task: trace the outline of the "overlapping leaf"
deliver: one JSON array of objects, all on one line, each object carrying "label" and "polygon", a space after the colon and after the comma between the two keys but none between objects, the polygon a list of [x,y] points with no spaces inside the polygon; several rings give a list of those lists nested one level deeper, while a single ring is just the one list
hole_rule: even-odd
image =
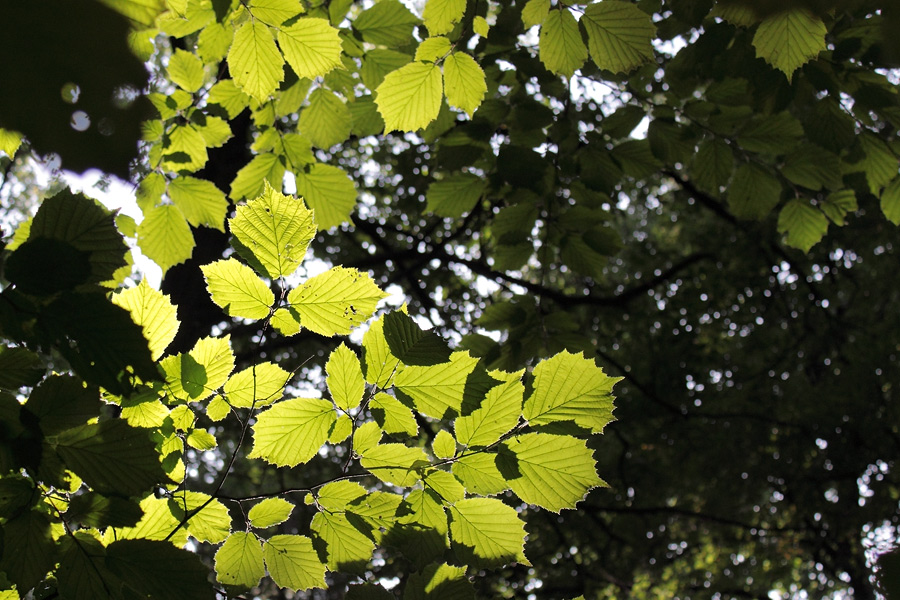
[{"label": "overlapping leaf", "polygon": [[254,445],[249,457],[262,459],[272,464],[292,467],[310,460],[319,450],[326,441],[337,415],[331,402],[320,399],[298,398],[280,402],[260,414],[256,423],[253,427]]}]

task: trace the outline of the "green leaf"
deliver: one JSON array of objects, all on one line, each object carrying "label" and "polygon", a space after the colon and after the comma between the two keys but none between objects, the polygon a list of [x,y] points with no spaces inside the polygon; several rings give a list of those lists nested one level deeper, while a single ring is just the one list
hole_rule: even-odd
[{"label": "green leaf", "polygon": [[332,444],[339,444],[346,440],[350,436],[353,431],[353,421],[346,413],[338,416],[337,420],[333,426],[329,434],[328,442]]},{"label": "green leaf", "polygon": [[418,426],[411,410],[395,398],[385,393],[377,393],[369,403],[369,408],[380,428],[389,435],[394,434],[404,434],[410,437],[415,437],[418,432]]},{"label": "green leaf", "polygon": [[16,391],[23,386],[33,386],[43,377],[45,370],[43,361],[38,355],[24,348],[11,348],[0,346],[0,390]]},{"label": "green leaf", "polygon": [[104,536],[104,542],[108,543],[117,539],[142,539],[163,541],[173,533],[167,543],[180,547],[187,543],[188,539],[187,530],[180,526],[180,521],[173,515],[167,500],[155,498],[152,494],[140,501],[140,508],[143,512],[141,519],[134,527],[108,528]]},{"label": "green leaf", "polygon": [[355,353],[343,343],[330,354],[326,367],[326,384],[337,407],[345,412],[358,407],[362,400],[365,389],[365,385],[359,359]]},{"label": "green leaf", "polygon": [[138,496],[166,480],[154,443],[150,441],[145,430],[132,428],[124,420],[109,420],[94,424],[87,424],[69,429],[58,435],[53,445],[56,452],[68,467],[99,493]]},{"label": "green leaf", "polygon": [[251,0],[248,9],[254,17],[273,27],[278,27],[284,23],[305,12],[303,5],[297,0]]},{"label": "green leaf", "polygon": [[317,503],[327,511],[332,512],[346,510],[348,504],[366,495],[366,490],[362,485],[353,481],[343,480],[326,484],[321,488],[317,497]]},{"label": "green leaf", "polygon": [[865,173],[870,190],[873,195],[880,196],[881,188],[893,180],[897,175],[898,160],[886,142],[870,132],[865,131],[858,138],[865,155],[863,160],[853,165],[852,169],[857,171],[859,166]]},{"label": "green leaf", "polygon": [[791,9],[775,13],[761,22],[752,41],[756,51],[756,56],[765,59],[771,66],[782,71],[790,81],[794,72],[805,63],[817,57],[820,52],[826,49],[825,37],[828,30],[820,19],[804,9]]},{"label": "green leaf", "polygon": [[375,447],[380,441],[383,433],[376,421],[371,421],[365,423],[357,428],[353,435],[352,441],[354,450],[358,453],[362,454]]},{"label": "green leaf", "polygon": [[[451,52],[451,44],[449,39],[443,36],[430,37],[422,41],[417,47],[414,60],[433,63],[446,56]],[[402,66],[406,61],[397,66]]]},{"label": "green leaf", "polygon": [[139,224],[137,232],[138,243],[143,254],[152,260],[165,272],[174,265],[182,263],[191,257],[194,246],[194,239],[189,226],[181,212],[174,205],[164,205],[155,207],[145,212],[143,221]]},{"label": "green leaf", "polygon": [[[328,567],[332,570],[340,570],[355,573],[362,572],[371,558],[375,547],[374,543],[370,539],[351,524],[345,514],[341,513],[318,512],[313,518],[310,527],[316,539],[321,541],[323,549],[318,552],[325,555]],[[315,538],[313,544],[318,548]]]},{"label": "green leaf", "polygon": [[235,216],[229,222],[232,232],[245,247],[249,249],[265,269],[269,277],[274,279],[289,276],[295,272],[306,253],[309,244],[317,232],[312,211],[306,208],[302,200],[283,195],[267,185],[262,194],[257,198],[237,208]]},{"label": "green leaf", "polygon": [[164,136],[164,143],[163,152],[159,166],[168,171],[183,173],[196,171],[204,166],[208,159],[207,146],[203,135],[193,125],[176,125]]},{"label": "green leaf", "polygon": [[361,33],[364,40],[369,43],[390,46],[403,46],[412,40],[413,27],[420,23],[419,19],[397,0],[381,0],[359,14],[352,26]]},{"label": "green leaf", "polygon": [[5,153],[8,158],[12,159],[20,146],[23,138],[19,133],[0,128],[0,152]]},{"label": "green leaf", "polygon": [[247,515],[253,527],[260,528],[265,528],[282,523],[289,518],[295,506],[286,500],[277,498],[268,498],[263,500],[251,508]]},{"label": "green leaf", "polygon": [[185,525],[189,534],[200,541],[216,544],[223,542],[230,535],[231,518],[227,508],[222,502],[203,493],[177,490],[168,501],[173,516],[181,522],[189,515],[191,516]]},{"label": "green leaf", "polygon": [[486,19],[480,15],[474,17],[472,23],[473,31],[477,34],[482,37],[487,38],[489,34],[490,26]]},{"label": "green leaf", "polygon": [[197,52],[200,58],[206,63],[218,63],[224,60],[233,40],[234,30],[230,25],[226,26],[220,23],[210,23],[202,29],[198,35],[197,42]]},{"label": "green leaf", "polygon": [[458,413],[461,409],[467,379],[478,363],[478,359],[470,357],[468,352],[456,352],[451,355],[450,362],[427,367],[406,366],[395,377],[395,387],[413,399],[416,410],[428,416],[440,419],[454,412]]},{"label": "green leaf", "polygon": [[570,421],[595,433],[601,432],[606,424],[612,420],[613,401],[612,388],[621,378],[608,377],[592,360],[564,351],[538,364],[534,370],[534,392],[525,400],[523,414],[532,426],[564,421]]},{"label": "green leaf", "polygon": [[501,436],[517,425],[522,411],[524,391],[524,386],[518,379],[514,378],[490,389],[479,408],[467,415],[457,418],[454,425],[457,438],[460,444],[469,447],[487,446],[499,440]]},{"label": "green leaf", "polygon": [[[59,545],[61,557],[56,573],[59,595],[63,598],[109,598],[111,590],[121,589],[122,582],[105,565],[106,550],[98,539],[85,532],[75,532],[70,535],[65,535],[60,538]],[[16,595],[15,600],[20,598]]]},{"label": "green leaf", "polygon": [[785,162],[781,169],[781,173],[789,180],[794,183],[816,191],[823,189],[838,190],[841,186],[841,160],[837,155],[813,144],[806,144],[785,157]]},{"label": "green leaf", "polygon": [[337,29],[331,26],[326,19],[312,18],[301,18],[289,26],[281,29],[278,35],[278,42],[289,65],[299,77],[313,78],[323,76],[335,68],[341,66],[341,43]]},{"label": "green leaf", "polygon": [[188,446],[201,451],[210,450],[217,447],[217,441],[215,437],[205,429],[192,429],[189,433],[185,440]]},{"label": "green leaf", "polygon": [[422,470],[431,464],[422,448],[411,448],[402,444],[390,443],[388,444],[380,444],[364,450],[357,448],[362,457],[360,461],[361,466],[383,481],[404,487],[409,487],[422,479]]},{"label": "green leaf", "polygon": [[287,382],[291,378],[291,374],[275,364],[268,362],[264,362],[246,368],[231,376],[224,385],[224,392],[229,404],[234,407],[241,408],[261,407],[279,400]]},{"label": "green leaf", "polygon": [[46,436],[57,435],[64,430],[84,424],[99,414],[101,410],[100,396],[96,387],[84,385],[78,378],[71,375],[51,375],[35,387],[24,406],[36,420],[41,432]]},{"label": "green leaf", "polygon": [[392,354],[384,334],[385,318],[372,321],[363,337],[363,345],[365,370],[364,374],[367,382],[383,389],[390,387],[394,375],[400,364],[399,359]]},{"label": "green leaf", "polygon": [[187,92],[197,92],[203,85],[205,76],[201,60],[194,54],[181,49],[176,49],[169,59],[168,70],[169,79]]},{"label": "green leaf", "polygon": [[782,187],[780,182],[766,170],[756,164],[748,163],[739,167],[735,173],[728,192],[728,204],[731,211],[736,217],[743,219],[755,219],[760,220],[767,216],[780,200],[782,192]]},{"label": "green leaf", "polygon": [[415,62],[406,65],[388,74],[376,90],[376,103],[385,123],[385,131],[413,131],[426,126],[438,116],[443,94],[440,68],[430,63]]},{"label": "green leaf", "polygon": [[319,399],[297,398],[282,401],[260,414],[253,428],[254,436],[254,445],[249,457],[262,459],[271,464],[292,467],[308,461],[314,457],[328,438],[329,432],[337,417],[334,407],[330,401]]},{"label": "green leaf", "polygon": [[655,27],[649,15],[630,2],[620,2],[602,1],[587,6],[581,20],[588,35],[588,45],[591,57],[598,67],[615,73],[628,72],[645,63],[655,59],[651,41],[655,34]]},{"label": "green leaf", "polygon": [[326,566],[321,562],[310,538],[297,535],[276,535],[265,541],[263,547],[265,562],[269,573],[276,585],[300,591],[315,588],[326,589],[325,576]]},{"label": "green leaf", "polygon": [[5,572],[6,576],[24,593],[36,586],[53,567],[56,562],[57,549],[51,536],[51,524],[48,516],[36,510],[27,510],[6,521],[3,525],[4,542],[0,559],[0,572]]},{"label": "green leaf", "polygon": [[435,457],[442,459],[452,458],[456,453],[456,441],[451,433],[445,430],[440,430],[432,442],[432,449]]},{"label": "green leaf", "polygon": [[148,341],[152,360],[157,361],[176,335],[179,327],[176,308],[171,302],[169,297],[150,287],[146,279],[142,279],[138,286],[125,290],[113,295],[111,299],[114,304],[129,311],[134,322],[141,326],[144,336]]},{"label": "green leaf", "polygon": [[285,166],[280,157],[274,154],[268,153],[255,156],[249,163],[239,170],[231,185],[230,198],[236,200],[255,197],[265,192],[265,185],[275,186],[280,190],[285,171]]},{"label": "green leaf", "polygon": [[228,203],[223,192],[218,189],[212,182],[188,176],[180,176],[171,181],[168,186],[168,194],[174,204],[182,213],[189,224],[195,227],[204,226],[225,231],[224,225],[228,207]]},{"label": "green leaf", "polygon": [[750,151],[775,155],[784,154],[792,149],[803,136],[803,128],[800,122],[788,112],[781,112],[776,114],[759,117],[749,122],[740,132],[738,136],[738,141],[743,148]]},{"label": "green leaf", "polygon": [[551,5],[550,0],[528,0],[523,7],[521,16],[523,24],[526,29],[543,24],[550,11]]},{"label": "green leaf", "polygon": [[8,475],[0,479],[0,518],[7,519],[16,515],[21,509],[32,506],[37,501],[34,484],[31,480],[19,475]]},{"label": "green leaf", "polygon": [[466,0],[427,0],[423,12],[423,20],[431,36],[439,35],[451,32],[455,24],[459,22],[462,18],[466,8]]},{"label": "green leaf", "polygon": [[333,267],[327,271],[310,279],[289,293],[288,300],[292,311],[296,311],[302,326],[321,335],[328,336],[349,334],[352,329],[369,318],[374,312],[379,301],[386,296],[371,279],[368,274],[342,267]]},{"label": "green leaf", "polygon": [[209,569],[203,564],[195,553],[180,549],[167,542],[139,539],[118,540],[108,544],[106,551],[107,555],[106,566],[124,581],[126,586],[137,592],[137,597],[151,597],[155,600],[178,600],[186,598],[201,600],[213,600],[216,595],[207,580]]},{"label": "green leaf", "polygon": [[201,401],[209,397],[225,383],[234,367],[234,355],[230,345],[230,335],[218,338],[201,338],[190,352],[165,357],[160,363],[166,375],[166,392],[174,398],[186,402]]},{"label": "green leaf", "polygon": [[411,62],[412,57],[407,54],[401,53],[393,50],[381,49],[374,49],[367,52],[362,60],[362,65],[360,71],[360,76],[363,82],[369,90],[375,90],[383,81],[385,76],[390,73]]},{"label": "green leaf", "polygon": [[787,233],[786,240],[787,244],[807,252],[827,234],[828,220],[824,214],[800,199],[794,199],[787,203],[781,211],[779,215],[777,227],[779,233]]},{"label": "green leaf", "polygon": [[465,486],[470,493],[482,495],[494,495],[509,489],[510,485],[497,466],[497,454],[479,452],[472,454],[465,454],[457,459],[452,466],[452,472]]},{"label": "green leaf", "polygon": [[226,539],[224,543],[215,554],[216,579],[221,583],[249,588],[255,587],[265,575],[261,542],[252,532],[234,532]]},{"label": "green leaf", "polygon": [[238,87],[232,79],[221,79],[209,90],[208,102],[212,104],[216,104],[224,108],[228,115],[228,119],[233,119],[249,105],[250,98]]},{"label": "green leaf", "polygon": [[300,170],[305,165],[317,162],[312,151],[312,144],[310,140],[300,134],[292,133],[282,136],[282,143],[285,155],[294,171]]},{"label": "green leaf", "polygon": [[900,177],[898,177],[885,188],[881,195],[881,208],[886,218],[895,225],[900,225]]},{"label": "green leaf", "polygon": [[457,218],[466,214],[472,210],[485,193],[486,183],[484,179],[475,175],[467,173],[461,173],[452,175],[431,183],[426,193],[427,209],[442,217]]},{"label": "green leaf", "polygon": [[[540,31],[540,59],[549,71],[570,77],[584,64],[588,57],[588,50],[583,43],[577,22],[569,10],[562,8],[552,11],[546,16]],[[583,18],[587,18],[587,12]]]},{"label": "green leaf", "polygon": [[473,498],[462,500],[449,508],[451,548],[462,563],[478,568],[485,567],[494,567],[516,562],[528,564],[524,551],[524,541],[525,535],[524,524],[520,519],[515,509],[498,500],[489,498]]},{"label": "green leaf", "polygon": [[112,496],[107,497],[94,492],[84,492],[71,499],[66,514],[67,522],[73,522],[100,529],[104,529],[108,527],[123,527],[136,525],[140,520],[143,514],[138,503],[133,500]]},{"label": "green leaf", "polygon": [[269,27],[258,21],[252,20],[246,22],[237,29],[227,57],[229,69],[235,83],[243,91],[255,99],[265,102],[275,91],[277,86],[284,78],[284,60],[276,45]]},{"label": "green leaf", "polygon": [[316,163],[309,168],[308,172],[301,171],[296,174],[297,193],[303,197],[315,214],[315,220],[318,225],[319,229],[323,231],[350,221],[350,214],[356,206],[357,194],[354,182],[344,170],[336,166],[320,163]]},{"label": "green leaf", "polygon": [[845,223],[845,218],[847,214],[858,210],[858,206],[855,192],[852,190],[841,190],[830,193],[820,207],[827,217],[838,226],[843,226]]},{"label": "green leaf", "polygon": [[267,316],[275,301],[273,293],[251,268],[233,258],[229,258],[201,266],[211,298],[214,303],[226,310],[229,315],[250,319],[261,319]]},{"label": "green leaf", "polygon": [[484,72],[474,59],[468,54],[464,52],[455,52],[444,60],[443,81],[447,102],[450,106],[461,109],[471,117],[475,110],[480,106],[487,91]]},{"label": "green leaf", "polygon": [[426,567],[421,573],[417,572],[410,573],[404,591],[403,600],[429,600],[439,598],[443,600],[475,600],[475,591],[473,586],[466,576],[466,567],[456,567],[445,564],[433,564]]},{"label": "green leaf", "polygon": [[319,87],[311,94],[309,106],[301,112],[299,123],[299,130],[305,136],[316,146],[323,149],[328,149],[335,145],[344,141],[349,137],[351,126],[351,115],[348,107],[339,97],[329,90]]},{"label": "green leaf", "polygon": [[597,475],[591,449],[586,447],[585,441],[569,436],[561,436],[538,433],[530,433],[513,438],[503,443],[498,465],[501,472],[505,473],[511,489],[524,501],[555,512],[565,508],[574,509],[577,502],[581,501],[592,488],[606,485]]},{"label": "green leaf", "polygon": [[423,331],[413,319],[403,312],[394,311],[385,315],[383,319],[383,334],[392,354],[408,365],[427,366],[449,362],[452,352],[447,343],[434,333]]}]

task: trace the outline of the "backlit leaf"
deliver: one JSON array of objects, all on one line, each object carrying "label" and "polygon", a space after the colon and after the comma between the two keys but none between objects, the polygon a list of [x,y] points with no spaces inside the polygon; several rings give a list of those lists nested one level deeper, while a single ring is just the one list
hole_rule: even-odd
[{"label": "backlit leaf", "polygon": [[886,218],[896,225],[900,225],[900,177],[898,177],[885,188],[881,195],[881,208]]},{"label": "backlit leaf", "polygon": [[215,554],[216,580],[225,584],[251,588],[258,585],[265,572],[261,542],[253,533],[245,532],[233,532]]},{"label": "backlit leaf", "polygon": [[370,43],[391,46],[400,46],[406,44],[411,39],[413,27],[421,21],[398,0],[381,0],[359,14],[353,24],[354,28],[362,34],[364,40]]},{"label": "backlit leaf", "polygon": [[170,301],[169,297],[150,287],[146,279],[142,279],[138,286],[120,292],[112,296],[113,303],[129,311],[135,323],[141,326],[144,336],[148,340],[151,356],[154,361],[158,360],[177,333],[179,326],[176,308]]},{"label": "backlit leaf", "polygon": [[274,296],[270,289],[255,273],[251,268],[232,258],[228,258],[201,266],[213,302],[225,309],[229,315],[251,319],[261,319],[268,316],[270,308],[274,303]]},{"label": "backlit leaf", "polygon": [[451,50],[451,44],[449,39],[443,36],[434,36],[424,40],[418,45],[414,59],[415,61],[435,62],[449,54]]},{"label": "backlit leaf", "polygon": [[264,192],[266,184],[280,190],[286,168],[283,162],[277,154],[267,153],[253,157],[250,162],[240,169],[232,183],[229,197],[234,200],[240,200],[244,198],[254,198]]},{"label": "backlit leaf", "polygon": [[369,561],[375,548],[374,542],[352,525],[343,513],[318,512],[313,518],[310,527],[315,536],[324,543],[324,550],[328,567],[332,570],[345,570],[351,572],[361,572]]},{"label": "backlit leaf", "polygon": [[794,199],[787,203],[781,211],[779,215],[777,227],[779,233],[786,233],[786,244],[807,252],[827,234],[828,220],[823,213],[802,200]]},{"label": "backlit leaf", "polygon": [[299,126],[300,132],[316,146],[320,148],[327,149],[347,139],[350,133],[351,124],[350,111],[346,104],[332,92],[324,88],[318,88],[311,94],[309,106],[300,114]]},{"label": "backlit leaf", "polygon": [[487,91],[484,72],[472,57],[464,52],[456,52],[447,57],[444,62],[443,81],[447,102],[450,106],[464,110],[470,117],[480,105]]},{"label": "backlit leaf", "polygon": [[766,170],[756,164],[748,163],[740,166],[736,171],[728,191],[728,204],[732,213],[739,218],[746,219],[763,219],[777,205],[780,200],[782,189],[780,182]]},{"label": "backlit leaf", "polygon": [[275,535],[265,541],[263,547],[265,562],[269,573],[276,585],[300,591],[312,588],[326,588],[324,575],[327,568],[320,560],[313,546],[312,542],[308,537],[296,535]]},{"label": "backlit leaf", "polygon": [[397,374],[395,381],[396,388],[413,399],[416,409],[423,414],[436,418],[444,418],[446,414],[460,411],[467,379],[476,366],[478,359],[470,357],[468,352],[456,352],[451,355],[450,362],[431,366],[420,367],[416,366],[407,366]]},{"label": "backlit leaf", "polygon": [[217,229],[224,232],[224,224],[228,207],[228,203],[223,192],[216,187],[212,182],[188,176],[181,176],[171,181],[168,186],[168,194],[172,201],[180,210],[189,224],[195,227],[205,226]]},{"label": "backlit leaf", "polygon": [[414,62],[388,74],[376,90],[376,103],[385,123],[386,132],[397,130],[402,131],[413,131],[426,126],[438,116],[443,93],[440,68],[430,63]]},{"label": "backlit leaf", "polygon": [[350,221],[350,215],[356,206],[357,198],[357,191],[354,183],[345,170],[335,166],[322,163],[316,163],[310,167],[308,171],[301,171],[296,174],[297,193],[301,195],[315,213],[315,220],[320,230],[325,230]]},{"label": "backlit leaf", "polygon": [[471,211],[484,194],[486,183],[484,179],[475,175],[467,173],[461,173],[448,176],[430,184],[426,193],[427,209],[442,217],[456,218],[464,215]]},{"label": "backlit leaf", "polygon": [[267,405],[279,400],[286,384],[292,375],[274,363],[264,362],[246,368],[231,376],[224,385],[224,392],[229,404],[234,407],[241,408],[259,407]]},{"label": "backlit leaf", "polygon": [[186,91],[192,93],[198,91],[203,84],[205,76],[201,60],[195,54],[177,48],[169,60],[168,70],[169,78],[177,85]]},{"label": "backlit leaf", "polygon": [[140,508],[143,512],[141,519],[134,527],[108,528],[104,537],[104,542],[108,543],[117,539],[133,539],[164,540],[168,537],[171,544],[180,547],[187,543],[188,535],[186,528],[180,527],[180,520],[173,516],[167,499],[160,499],[150,495],[140,501]]},{"label": "backlit leaf", "polygon": [[154,261],[161,268],[164,274],[169,268],[185,261],[191,257],[194,246],[194,239],[189,226],[181,212],[174,205],[165,205],[155,207],[144,213],[144,219],[138,226],[137,233],[138,243],[143,254]]},{"label": "backlit leaf", "polygon": [[460,21],[466,9],[466,0],[427,0],[423,13],[423,20],[431,36],[448,33],[453,30],[454,25]]},{"label": "backlit leaf", "polygon": [[56,562],[57,549],[51,537],[50,522],[49,517],[42,512],[32,509],[20,513],[3,524],[4,543],[0,557],[0,572],[5,572],[6,576],[23,592],[35,587],[53,567]]},{"label": "backlit leaf", "polygon": [[369,403],[369,408],[381,429],[388,434],[404,434],[413,438],[418,432],[418,425],[411,410],[394,397],[384,393],[377,393]]},{"label": "backlit leaf", "polygon": [[275,497],[262,500],[251,508],[247,514],[252,526],[258,528],[265,528],[282,523],[288,519],[294,508],[293,504],[282,498]]},{"label": "backlit leaf", "polygon": [[551,0],[528,0],[525,4],[522,11],[522,21],[526,29],[542,24],[548,15],[551,7]]},{"label": "backlit leaf", "polygon": [[410,55],[392,50],[376,48],[367,52],[362,59],[362,66],[360,70],[360,76],[364,84],[371,90],[375,90],[382,82],[387,74],[411,62],[412,58]]},{"label": "backlit leaf", "polygon": [[108,568],[119,576],[137,597],[150,597],[160,600],[179,600],[185,598],[201,600],[213,600],[216,596],[207,579],[209,571],[196,554],[174,546],[168,542],[139,539],[130,539],[110,542],[106,548],[107,558],[105,563]]},{"label": "backlit leaf", "polygon": [[276,27],[306,11],[299,0],[251,0],[248,7],[253,16],[271,26]]},{"label": "backlit leaf", "polygon": [[452,434],[445,430],[440,430],[432,443],[432,447],[435,457],[442,459],[452,458],[456,452],[456,440],[454,439]]},{"label": "backlit leaf", "polygon": [[413,485],[422,478],[422,470],[431,464],[427,456],[421,448],[413,448],[397,443],[381,444],[365,450],[357,449],[363,456],[360,461],[361,466],[383,481],[399,486],[408,487]]},{"label": "backlit leaf", "polygon": [[343,343],[330,354],[326,367],[326,384],[337,407],[345,411],[356,408],[362,400],[365,389],[365,385],[359,359],[355,353]]},{"label": "backlit leaf", "polygon": [[289,26],[281,28],[278,34],[278,42],[289,65],[299,77],[313,78],[323,76],[335,68],[341,66],[341,44],[337,29],[331,26],[326,19],[312,18],[301,18]]},{"label": "backlit leaf", "polygon": [[230,335],[218,338],[212,337],[200,339],[190,352],[165,357],[160,363],[166,375],[166,392],[174,398],[187,402],[204,400],[210,396],[225,383],[234,367],[234,356],[230,343]]},{"label": "backlit leaf", "polygon": [[825,37],[827,30],[821,19],[804,9],[790,9],[777,12],[763,20],[760,24],[753,38],[753,45],[756,49],[756,56],[764,59],[775,68],[783,72],[790,81],[794,72],[805,63],[817,57],[820,52],[826,49]]},{"label": "backlit leaf", "polygon": [[522,411],[524,388],[523,384],[516,378],[490,389],[479,408],[467,415],[456,418],[454,426],[458,441],[465,446],[487,446],[499,440],[501,436],[517,425]]},{"label": "backlit leaf", "polygon": [[396,356],[405,364],[409,365],[426,366],[449,362],[452,351],[445,341],[431,331],[423,331],[413,319],[403,312],[394,310],[383,317],[383,334],[392,354]]},{"label": "backlit leaf", "polygon": [[603,1],[588,5],[581,20],[587,32],[590,55],[599,68],[617,72],[627,72],[653,59],[654,55],[651,40],[655,33],[655,28],[649,15],[630,2]]},{"label": "backlit leaf", "polygon": [[497,454],[478,452],[473,454],[465,454],[457,459],[452,466],[452,472],[465,486],[470,493],[482,495],[494,495],[509,489],[509,482],[497,468]]},{"label": "backlit leaf", "polygon": [[837,225],[842,226],[845,224],[845,218],[847,214],[858,210],[858,205],[855,192],[852,190],[839,190],[828,195],[825,200],[820,206],[821,209],[829,219]]},{"label": "backlit leaf", "polygon": [[264,101],[273,94],[277,86],[284,78],[283,66],[285,62],[277,48],[271,32],[262,22],[251,20],[243,24],[236,30],[231,48],[228,53],[228,63],[234,82],[247,94],[260,101]]},{"label": "backlit leaf", "polygon": [[390,387],[394,375],[400,363],[399,359],[392,354],[385,338],[384,331],[385,319],[381,318],[372,322],[363,337],[363,344],[365,369],[364,374],[367,382],[382,388]]},{"label": "backlit leaf", "polygon": [[[553,10],[546,16],[540,31],[540,59],[548,70],[570,77],[584,64],[588,57],[588,50],[583,43],[577,22],[571,12],[564,8]],[[586,10],[584,19],[588,19]]]},{"label": "backlit leaf", "polygon": [[319,450],[328,438],[329,432],[337,416],[331,401],[319,399],[297,398],[282,401],[260,414],[256,423],[252,428],[254,433],[254,445],[249,457],[262,459],[271,464],[292,467],[310,460]]},{"label": "backlit leaf", "polygon": [[300,315],[300,323],[304,327],[323,336],[344,335],[373,315],[378,302],[387,295],[379,289],[369,276],[356,270],[342,267],[333,267],[327,271],[310,279],[290,292],[288,296],[288,304]]},{"label": "backlit leaf", "polygon": [[524,526],[515,509],[498,500],[489,498],[472,498],[463,500],[449,507],[451,546],[457,557],[466,564],[476,567],[493,567],[516,562],[528,564],[523,551],[525,534]]},{"label": "backlit leaf", "polygon": [[185,526],[190,535],[200,541],[217,544],[225,540],[230,533],[231,518],[227,508],[222,502],[203,493],[177,490],[168,501],[170,510],[175,518],[182,521],[190,515]]},{"label": "backlit leaf", "polygon": [[453,566],[445,564],[433,564],[428,566],[420,572],[410,573],[404,591],[404,600],[429,600],[433,598],[440,598],[444,600],[475,600],[475,591],[473,586],[466,576],[466,568]]},{"label": "backlit leaf", "polygon": [[193,125],[175,125],[164,138],[164,144],[160,167],[166,170],[179,173],[196,171],[204,166],[208,159],[207,146],[204,137]]}]

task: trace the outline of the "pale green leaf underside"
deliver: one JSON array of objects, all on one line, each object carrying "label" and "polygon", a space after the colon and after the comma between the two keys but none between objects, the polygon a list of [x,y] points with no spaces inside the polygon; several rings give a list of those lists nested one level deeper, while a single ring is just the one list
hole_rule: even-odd
[{"label": "pale green leaf underside", "polygon": [[332,402],[320,399],[299,398],[282,401],[260,414],[256,423],[253,427],[254,445],[249,457],[263,459],[272,464],[292,467],[310,460],[327,440],[330,428],[337,418]]},{"label": "pale green leaf underside", "polygon": [[216,579],[221,583],[250,588],[258,585],[265,573],[262,547],[260,541],[254,534],[247,532],[233,532],[215,554]]},{"label": "pale green leaf underside", "polygon": [[267,317],[274,302],[274,295],[267,285],[260,279],[252,269],[233,258],[229,258],[201,266],[212,300],[230,315],[250,319],[261,319]]},{"label": "pale green leaf underside", "polygon": [[149,286],[147,279],[143,279],[139,285],[133,288],[125,290],[112,296],[113,303],[129,311],[135,323],[141,326],[144,336],[148,340],[151,356],[154,361],[158,360],[177,333],[179,325],[176,309],[167,296]]},{"label": "pale green leaf underside", "polygon": [[784,73],[789,80],[797,69],[826,49],[825,37],[827,30],[822,20],[803,9],[794,9],[779,12],[765,19],[759,26],[753,39],[753,45],[756,49],[756,55]]},{"label": "pale green leaf underside", "polygon": [[581,20],[588,34],[588,44],[591,57],[599,68],[617,72],[627,72],[653,59],[654,55],[651,41],[655,33],[655,28],[649,15],[630,2],[617,2],[605,1],[592,4],[587,7]]},{"label": "pale green leaf underside", "polygon": [[432,63],[414,62],[388,74],[376,90],[376,103],[385,123],[385,131],[413,131],[426,126],[438,116],[443,94],[441,72],[439,68]]},{"label": "pale green leaf underside", "polygon": [[[351,116],[349,108],[339,97],[332,92],[323,88],[317,88],[310,96],[309,105],[301,112],[299,122],[299,131],[317,147],[327,149],[334,145],[344,141],[349,137],[351,129]],[[317,214],[317,222],[324,228],[321,222],[321,216]]]},{"label": "pale green leaf underside", "polygon": [[780,233],[786,233],[786,241],[789,245],[807,252],[827,234],[828,220],[822,212],[799,199],[794,199],[787,203],[781,211],[779,215],[777,227]]}]

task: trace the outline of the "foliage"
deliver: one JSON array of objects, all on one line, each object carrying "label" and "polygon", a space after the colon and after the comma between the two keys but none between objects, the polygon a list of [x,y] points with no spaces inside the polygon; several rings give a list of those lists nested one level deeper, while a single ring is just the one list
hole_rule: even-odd
[{"label": "foliage", "polygon": [[[55,586],[60,596],[211,597],[206,571],[213,566],[218,591],[331,588],[333,594],[372,595],[396,575],[405,597],[472,597],[474,585],[482,595],[508,596],[537,576],[546,596],[696,594],[710,586],[722,594],[764,596],[775,590],[870,589],[858,532],[897,515],[893,439],[896,410],[891,394],[896,350],[870,332],[894,328],[887,231],[900,212],[895,39],[896,12],[874,0],[761,2],[699,0],[573,3],[430,0],[417,7],[397,1],[180,0],[102,3],[86,0],[67,28],[91,19],[90,45],[57,33],[47,49],[20,34],[50,25],[45,3],[15,9],[0,40],[35,62],[2,77],[34,95],[0,103],[0,151],[19,162],[29,149],[58,152],[66,168],[118,172],[138,141],[137,199],[144,218],[136,225],[69,191],[49,198],[6,245],[0,324],[3,398],[4,573],[18,591]],[[168,297],[144,282],[128,287],[130,264],[117,226],[163,269]],[[372,317],[392,282],[412,293],[409,312],[439,325],[427,332],[403,310]],[[833,390],[869,389],[872,364],[882,385],[855,408],[841,405]],[[597,363],[622,374],[616,436],[596,437],[612,418],[612,378]],[[552,512],[574,508],[600,480],[594,461],[615,492],[592,496],[560,522]],[[864,478],[880,491],[858,507],[853,483]],[[140,59],[125,56],[121,21],[107,3],[130,20],[129,46]],[[310,249],[331,268],[317,275],[303,261]],[[868,445],[848,452],[841,434],[848,429]],[[154,73],[148,89],[133,70],[142,59]],[[71,54],[79,65],[45,67],[46,58]],[[141,122],[138,96],[145,96],[156,113]],[[764,565],[748,580],[748,554]],[[35,119],[34,106],[46,106],[54,118]],[[812,468],[829,472],[801,486]],[[28,169],[7,159],[8,175]],[[850,300],[866,288],[864,307]],[[109,113],[109,88],[120,100]]]}]

